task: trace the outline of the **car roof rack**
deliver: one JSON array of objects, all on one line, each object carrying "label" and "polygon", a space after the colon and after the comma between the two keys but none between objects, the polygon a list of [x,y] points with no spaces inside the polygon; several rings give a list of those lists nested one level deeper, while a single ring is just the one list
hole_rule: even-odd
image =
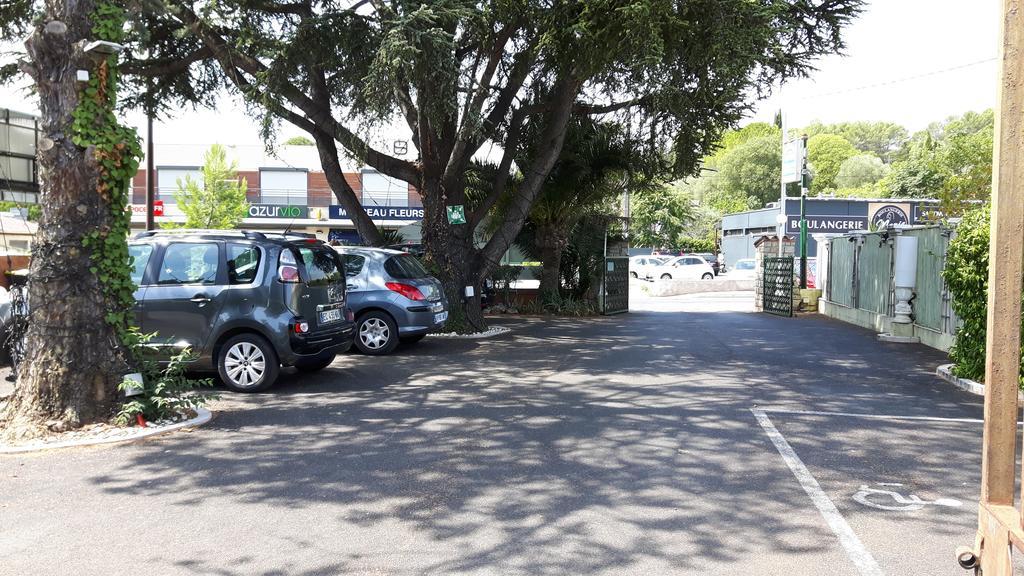
[{"label": "car roof rack", "polygon": [[178,235],[205,235],[232,236],[241,236],[248,239],[263,239],[267,236],[261,232],[244,230],[206,229],[184,228],[173,228],[169,229],[163,229],[149,230],[140,232],[133,237],[137,239],[153,237],[159,235],[177,236]]}]

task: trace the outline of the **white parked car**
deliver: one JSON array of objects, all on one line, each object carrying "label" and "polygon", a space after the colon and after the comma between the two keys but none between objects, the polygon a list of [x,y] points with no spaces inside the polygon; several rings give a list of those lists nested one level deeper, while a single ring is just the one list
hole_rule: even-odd
[{"label": "white parked car", "polygon": [[749,279],[755,279],[756,275],[756,264],[755,259],[751,258],[738,259],[731,270],[729,270],[726,276],[729,279],[738,279],[742,280]]},{"label": "white parked car", "polygon": [[631,278],[647,279],[651,268],[659,265],[665,262],[670,257],[652,256],[643,255],[645,256],[634,256],[630,258],[629,265],[629,273]]},{"label": "white parked car", "polygon": [[648,277],[652,279],[672,279],[691,280],[702,279],[711,280],[715,277],[713,267],[701,257],[696,255],[687,255],[673,258],[662,264],[651,268]]}]

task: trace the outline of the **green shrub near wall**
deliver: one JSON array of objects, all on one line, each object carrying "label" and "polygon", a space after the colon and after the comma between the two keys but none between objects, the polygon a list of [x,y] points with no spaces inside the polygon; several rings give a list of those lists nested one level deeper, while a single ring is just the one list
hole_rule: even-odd
[{"label": "green shrub near wall", "polygon": [[[950,349],[950,357],[954,364],[953,373],[960,377],[983,382],[985,374],[986,319],[987,313],[988,264],[990,241],[990,207],[986,205],[965,214],[948,248],[945,266],[942,275],[952,295],[952,308],[963,323],[956,331],[954,346]],[[1024,358],[1022,358],[1021,388],[1024,389]]]}]

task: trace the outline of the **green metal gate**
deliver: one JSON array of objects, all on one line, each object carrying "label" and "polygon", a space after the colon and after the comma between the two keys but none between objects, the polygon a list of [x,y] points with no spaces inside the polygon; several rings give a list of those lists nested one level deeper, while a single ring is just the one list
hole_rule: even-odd
[{"label": "green metal gate", "polygon": [[794,260],[792,257],[764,257],[763,262],[763,310],[769,313],[789,317],[793,315]]},{"label": "green metal gate", "polygon": [[602,271],[601,294],[601,313],[607,315],[628,312],[629,275],[628,273],[629,261],[628,257],[606,257]]}]

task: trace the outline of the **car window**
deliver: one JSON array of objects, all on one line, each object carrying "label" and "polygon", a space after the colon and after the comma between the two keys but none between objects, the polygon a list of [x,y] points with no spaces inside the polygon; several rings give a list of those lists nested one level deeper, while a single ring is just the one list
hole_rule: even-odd
[{"label": "car window", "polygon": [[354,277],[360,275],[366,259],[366,257],[353,254],[343,254],[342,258],[345,270],[346,277]]},{"label": "car window", "polygon": [[215,284],[219,266],[219,256],[217,243],[171,243],[165,250],[157,282],[164,285],[177,284]]},{"label": "car window", "polygon": [[338,265],[339,260],[335,251],[327,249],[314,249],[301,246],[298,250],[308,277],[307,285],[314,286],[319,286],[333,284],[340,282],[342,278]]},{"label": "car window", "polygon": [[147,266],[153,251],[153,246],[148,244],[129,245],[129,254],[132,259],[132,263],[131,278],[133,283],[137,286],[141,283]]},{"label": "car window", "polygon": [[414,279],[428,277],[429,274],[419,261],[415,257],[410,255],[403,254],[389,257],[384,264],[385,272],[392,277],[398,279]]},{"label": "car window", "polygon": [[683,263],[685,265],[698,265],[703,263],[703,261],[698,258],[689,257],[691,258],[686,258]]},{"label": "car window", "polygon": [[227,248],[227,261],[229,280],[229,284],[250,284],[255,281],[259,266],[260,260],[260,250],[254,246],[248,245],[229,244]]}]

